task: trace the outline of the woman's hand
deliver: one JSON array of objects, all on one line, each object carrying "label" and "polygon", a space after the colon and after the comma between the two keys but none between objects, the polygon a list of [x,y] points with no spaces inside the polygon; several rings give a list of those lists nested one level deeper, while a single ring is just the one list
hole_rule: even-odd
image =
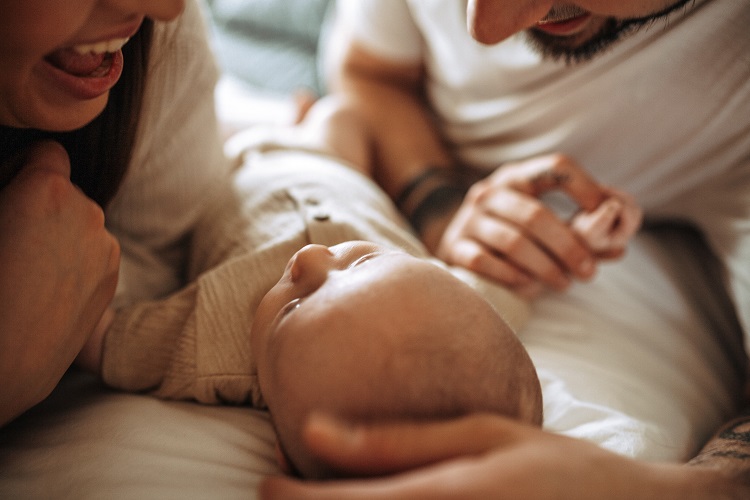
[{"label": "woman's hand", "polygon": [[71,364],[111,301],[115,291],[119,266],[119,244],[105,228],[103,210],[70,182],[70,165],[66,151],[58,143],[46,142],[33,146],[17,176],[0,193],[0,378],[3,382],[0,392],[0,425],[43,399],[50,393]]},{"label": "woman's hand", "polygon": [[103,351],[105,339],[110,327],[114,320],[116,313],[113,308],[108,307],[103,314],[93,331],[77,356],[75,360],[76,366],[92,373],[99,375],[102,373]]},{"label": "woman's hand", "polygon": [[573,279],[588,280],[595,275],[597,260],[604,255],[589,247],[586,242],[567,221],[561,219],[538,198],[546,192],[562,191],[580,206],[581,212],[593,212],[608,198],[612,196],[613,191],[597,183],[579,166],[568,157],[561,155],[550,155],[503,166],[491,175],[472,186],[462,204],[445,230],[435,251],[436,255],[450,264],[462,266],[496,281],[524,295],[531,296],[546,287],[558,290],[565,290]]},{"label": "woman's hand", "polygon": [[268,478],[260,487],[261,497],[266,500],[279,498],[314,499],[443,499],[492,498],[521,500],[570,499],[670,499],[711,498],[724,478],[715,470],[637,462],[606,451],[591,443],[550,433],[500,416],[476,415],[451,421],[430,423],[397,423],[353,428],[326,418],[314,417],[306,428],[305,437],[311,449],[344,475],[374,478],[320,483],[299,481],[281,477]]}]

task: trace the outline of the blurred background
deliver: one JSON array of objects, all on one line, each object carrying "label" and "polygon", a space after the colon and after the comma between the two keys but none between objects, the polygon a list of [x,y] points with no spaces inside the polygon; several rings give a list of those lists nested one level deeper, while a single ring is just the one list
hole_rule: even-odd
[{"label": "blurred background", "polygon": [[217,90],[217,107],[220,119],[227,127],[238,128],[259,123],[288,123],[294,114],[292,100],[294,93],[303,91],[321,95],[325,92],[319,55],[325,40],[335,0],[204,0],[217,59],[223,71],[223,76]]}]

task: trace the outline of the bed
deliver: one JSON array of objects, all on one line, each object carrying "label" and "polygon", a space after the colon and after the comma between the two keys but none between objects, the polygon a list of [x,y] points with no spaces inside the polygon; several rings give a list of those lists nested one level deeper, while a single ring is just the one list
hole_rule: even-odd
[{"label": "bed", "polygon": [[[590,440],[618,453],[646,460],[680,461],[690,456],[723,420],[735,410],[743,367],[739,328],[722,293],[711,258],[696,235],[684,228],[662,227],[645,232],[636,239],[623,261],[602,268],[593,283],[575,287],[566,295],[547,295],[535,305],[532,320],[519,334],[536,364],[544,392],[546,429]],[[0,498],[28,499],[35,498],[254,498],[257,485],[265,475],[279,473],[274,458],[274,435],[265,413],[242,407],[215,407],[183,402],[170,402],[110,390],[88,374],[72,369],[49,398],[0,431]],[[261,88],[238,68],[229,68],[216,93],[219,111],[228,131],[243,124],[286,123],[292,112],[289,87]],[[256,2],[263,8],[245,9],[255,1],[212,0],[207,6],[214,17],[218,48],[243,30],[241,20],[261,22],[253,16],[267,12],[269,36],[279,15],[291,16],[295,2],[284,2],[285,14],[273,9],[273,0]],[[306,6],[301,27],[311,44],[295,46],[293,58],[305,52],[307,73],[288,77],[320,91],[316,65],[316,41],[321,33],[309,26],[324,27],[330,1],[300,0],[299,5]],[[637,305],[625,298],[642,297]]]}]

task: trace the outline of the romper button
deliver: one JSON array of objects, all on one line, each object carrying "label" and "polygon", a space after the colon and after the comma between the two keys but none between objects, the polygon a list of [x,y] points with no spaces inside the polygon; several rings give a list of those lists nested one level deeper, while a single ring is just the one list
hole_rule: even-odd
[{"label": "romper button", "polygon": [[330,220],[330,215],[324,212],[318,212],[313,215],[314,220],[321,222],[324,222]]}]

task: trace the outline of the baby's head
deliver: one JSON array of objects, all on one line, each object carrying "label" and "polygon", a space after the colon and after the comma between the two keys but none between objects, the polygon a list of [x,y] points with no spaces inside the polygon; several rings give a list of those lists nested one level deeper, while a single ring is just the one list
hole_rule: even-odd
[{"label": "baby's head", "polygon": [[481,296],[447,271],[423,259],[367,242],[351,242],[328,248],[317,245],[306,246],[291,259],[282,278],[260,303],[252,331],[252,349],[256,361],[260,386],[272,417],[281,450],[293,467],[304,477],[319,478],[335,475],[308,452],[302,438],[303,425],[312,412],[321,412],[355,422],[373,422],[399,419],[422,420],[453,417],[474,412],[495,412],[536,424],[541,423],[541,391],[532,361],[510,328]]}]

